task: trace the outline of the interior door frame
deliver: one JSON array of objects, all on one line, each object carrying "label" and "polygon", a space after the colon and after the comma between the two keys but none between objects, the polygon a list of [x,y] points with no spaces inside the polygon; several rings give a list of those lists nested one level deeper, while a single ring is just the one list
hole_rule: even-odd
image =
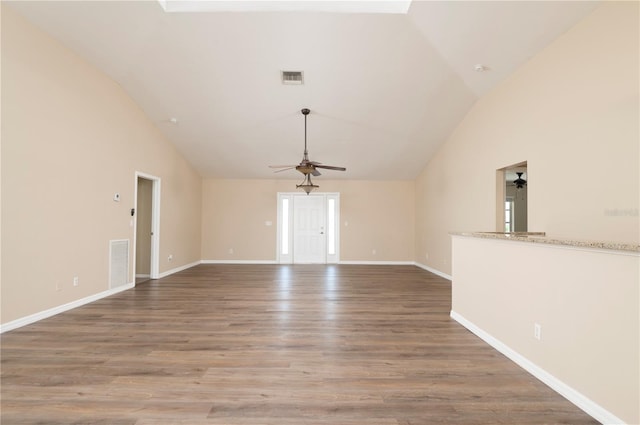
[{"label": "interior door frame", "polygon": [[[294,209],[294,197],[322,196],[325,200],[325,237],[328,238],[330,233],[328,218],[328,210],[329,200],[333,200],[334,208],[334,220],[333,224],[334,250],[333,254],[329,254],[330,248],[328,241],[325,241],[325,264],[337,264],[340,260],[340,193],[336,192],[325,192],[313,193],[308,195],[300,192],[277,192],[277,199],[276,262],[280,264],[294,264],[294,233],[293,219]],[[283,253],[283,232],[286,226],[287,243],[288,253]],[[283,212],[283,200],[288,200],[288,210],[286,213],[288,223],[284,223],[285,215]]]},{"label": "interior door frame", "polygon": [[132,216],[133,226],[133,273],[134,277],[133,281],[135,282],[136,261],[137,231],[138,195],[138,179],[143,178],[152,182],[152,200],[151,223],[152,234],[151,238],[150,261],[150,279],[159,279],[159,254],[160,232],[160,207],[161,181],[160,177],[155,176],[143,172],[135,171],[134,198],[134,215]]}]

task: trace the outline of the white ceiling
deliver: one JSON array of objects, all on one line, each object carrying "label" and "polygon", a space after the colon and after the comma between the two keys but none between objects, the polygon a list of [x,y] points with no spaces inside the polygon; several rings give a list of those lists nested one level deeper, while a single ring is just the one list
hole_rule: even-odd
[{"label": "white ceiling", "polygon": [[[323,178],[368,179],[414,179],[476,101],[480,97],[596,7],[598,2],[512,1],[413,1],[407,14],[300,12],[202,12],[166,13],[157,1],[4,2],[116,80],[204,177],[233,178],[299,178],[295,171],[273,174],[268,164],[296,164],[302,159],[304,124],[300,109],[309,107],[308,136],[310,159],[347,168],[347,172],[323,171]],[[304,70],[304,86],[281,85],[280,70]],[[482,73],[474,71],[475,64],[483,64],[491,70]]]}]

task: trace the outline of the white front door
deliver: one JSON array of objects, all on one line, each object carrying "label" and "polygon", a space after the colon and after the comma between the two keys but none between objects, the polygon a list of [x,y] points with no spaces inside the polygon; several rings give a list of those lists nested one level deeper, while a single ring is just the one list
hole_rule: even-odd
[{"label": "white front door", "polygon": [[293,206],[294,210],[293,215],[293,235],[294,239],[293,244],[293,263],[326,263],[326,234],[325,229],[326,215],[325,196],[304,195],[306,196],[295,196],[293,200]]},{"label": "white front door", "polygon": [[278,216],[277,233],[277,262],[282,264],[303,263],[326,263],[337,264],[340,260],[340,193],[319,193],[308,195],[296,192],[294,193],[278,193],[277,197],[278,203],[277,212]]}]

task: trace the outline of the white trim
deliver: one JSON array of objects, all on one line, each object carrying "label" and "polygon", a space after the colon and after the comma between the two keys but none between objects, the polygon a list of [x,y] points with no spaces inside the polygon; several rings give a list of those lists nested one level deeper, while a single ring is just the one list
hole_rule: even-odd
[{"label": "white trim", "polygon": [[[189,263],[166,271],[158,274],[157,280],[168,276],[173,274],[201,264],[201,261],[194,261],[196,262]],[[155,279],[157,278],[152,278]]]},{"label": "white trim", "polygon": [[135,215],[133,219],[134,226],[133,229],[133,272],[135,275],[136,265],[136,259],[137,229],[138,199],[138,178],[143,178],[152,181],[152,229],[150,263],[150,279],[159,279],[159,258],[160,236],[160,211],[161,181],[160,177],[155,176],[145,173],[136,170],[134,174],[135,179],[134,190]]},{"label": "white trim", "polygon": [[136,274],[135,277],[138,278],[150,278],[150,274]]},{"label": "white trim", "polygon": [[413,263],[418,267],[430,272],[450,281],[452,281],[452,276],[433,268],[418,262]]},{"label": "white trim", "polygon": [[340,262],[337,264],[352,265],[415,265],[414,261],[338,261]]},{"label": "white trim", "polygon": [[279,264],[274,260],[201,260],[200,264],[257,264]]},{"label": "white trim", "polygon": [[192,13],[221,12],[309,12],[349,13],[386,14],[407,14],[412,0],[380,1],[366,2],[362,1],[348,2],[339,1],[335,2],[321,1],[316,2],[294,1],[275,2],[257,1],[205,1],[157,0],[165,13],[188,12]]},{"label": "white trim", "polygon": [[[312,264],[340,264],[340,242],[341,238],[340,229],[340,192],[319,192],[308,195],[300,192],[277,192],[277,219],[276,264],[308,264],[306,263],[296,263],[294,256],[294,210],[294,203],[296,198],[307,198],[310,196],[323,197],[323,206],[325,221],[325,231],[327,225],[326,221],[327,217],[327,207],[329,198],[335,200],[335,223],[334,231],[336,247],[336,251],[334,255],[328,255],[327,239],[325,237],[325,262]],[[288,209],[288,241],[289,253],[286,255],[281,254],[281,233],[283,224],[282,209],[282,199],[289,199]]]},{"label": "white trim", "polygon": [[555,391],[571,402],[598,421],[604,424],[624,424],[624,421],[619,418],[582,394],[563,382],[529,360],[500,341],[478,327],[453,310],[449,313],[453,319],[473,333],[492,347],[514,362]]},{"label": "white trim", "polygon": [[[0,334],[12,330],[28,325],[47,318],[78,307],[135,287],[135,283],[130,283],[111,289],[106,290],[99,293],[88,296],[84,298],[51,308],[47,310],[17,319],[13,321],[0,325]],[[160,274],[160,278],[166,277],[170,275],[184,270],[200,264],[202,261],[197,261],[164,272]],[[142,277],[149,277],[149,275],[136,275]]]},{"label": "white trim", "polygon": [[160,248],[160,217],[161,207],[160,209],[161,201],[161,179],[158,177],[153,179],[152,198],[152,229],[153,235],[152,237],[150,261],[151,271],[150,269],[151,278],[159,278]]},{"label": "white trim", "polygon": [[0,333],[2,333],[16,329],[36,322],[41,320],[87,304],[98,300],[132,288],[136,285],[132,283],[127,284],[111,289],[77,300],[58,306],[8,322],[4,324],[0,325]]}]

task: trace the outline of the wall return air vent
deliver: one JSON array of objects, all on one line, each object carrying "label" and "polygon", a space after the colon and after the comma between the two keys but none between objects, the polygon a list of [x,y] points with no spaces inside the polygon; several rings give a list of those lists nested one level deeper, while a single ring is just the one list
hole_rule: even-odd
[{"label": "wall return air vent", "polygon": [[283,84],[292,85],[300,85],[304,84],[304,75],[303,71],[281,71],[281,78]]},{"label": "wall return air vent", "polygon": [[109,288],[116,288],[128,284],[129,262],[129,239],[123,240],[110,240],[109,271]]}]

